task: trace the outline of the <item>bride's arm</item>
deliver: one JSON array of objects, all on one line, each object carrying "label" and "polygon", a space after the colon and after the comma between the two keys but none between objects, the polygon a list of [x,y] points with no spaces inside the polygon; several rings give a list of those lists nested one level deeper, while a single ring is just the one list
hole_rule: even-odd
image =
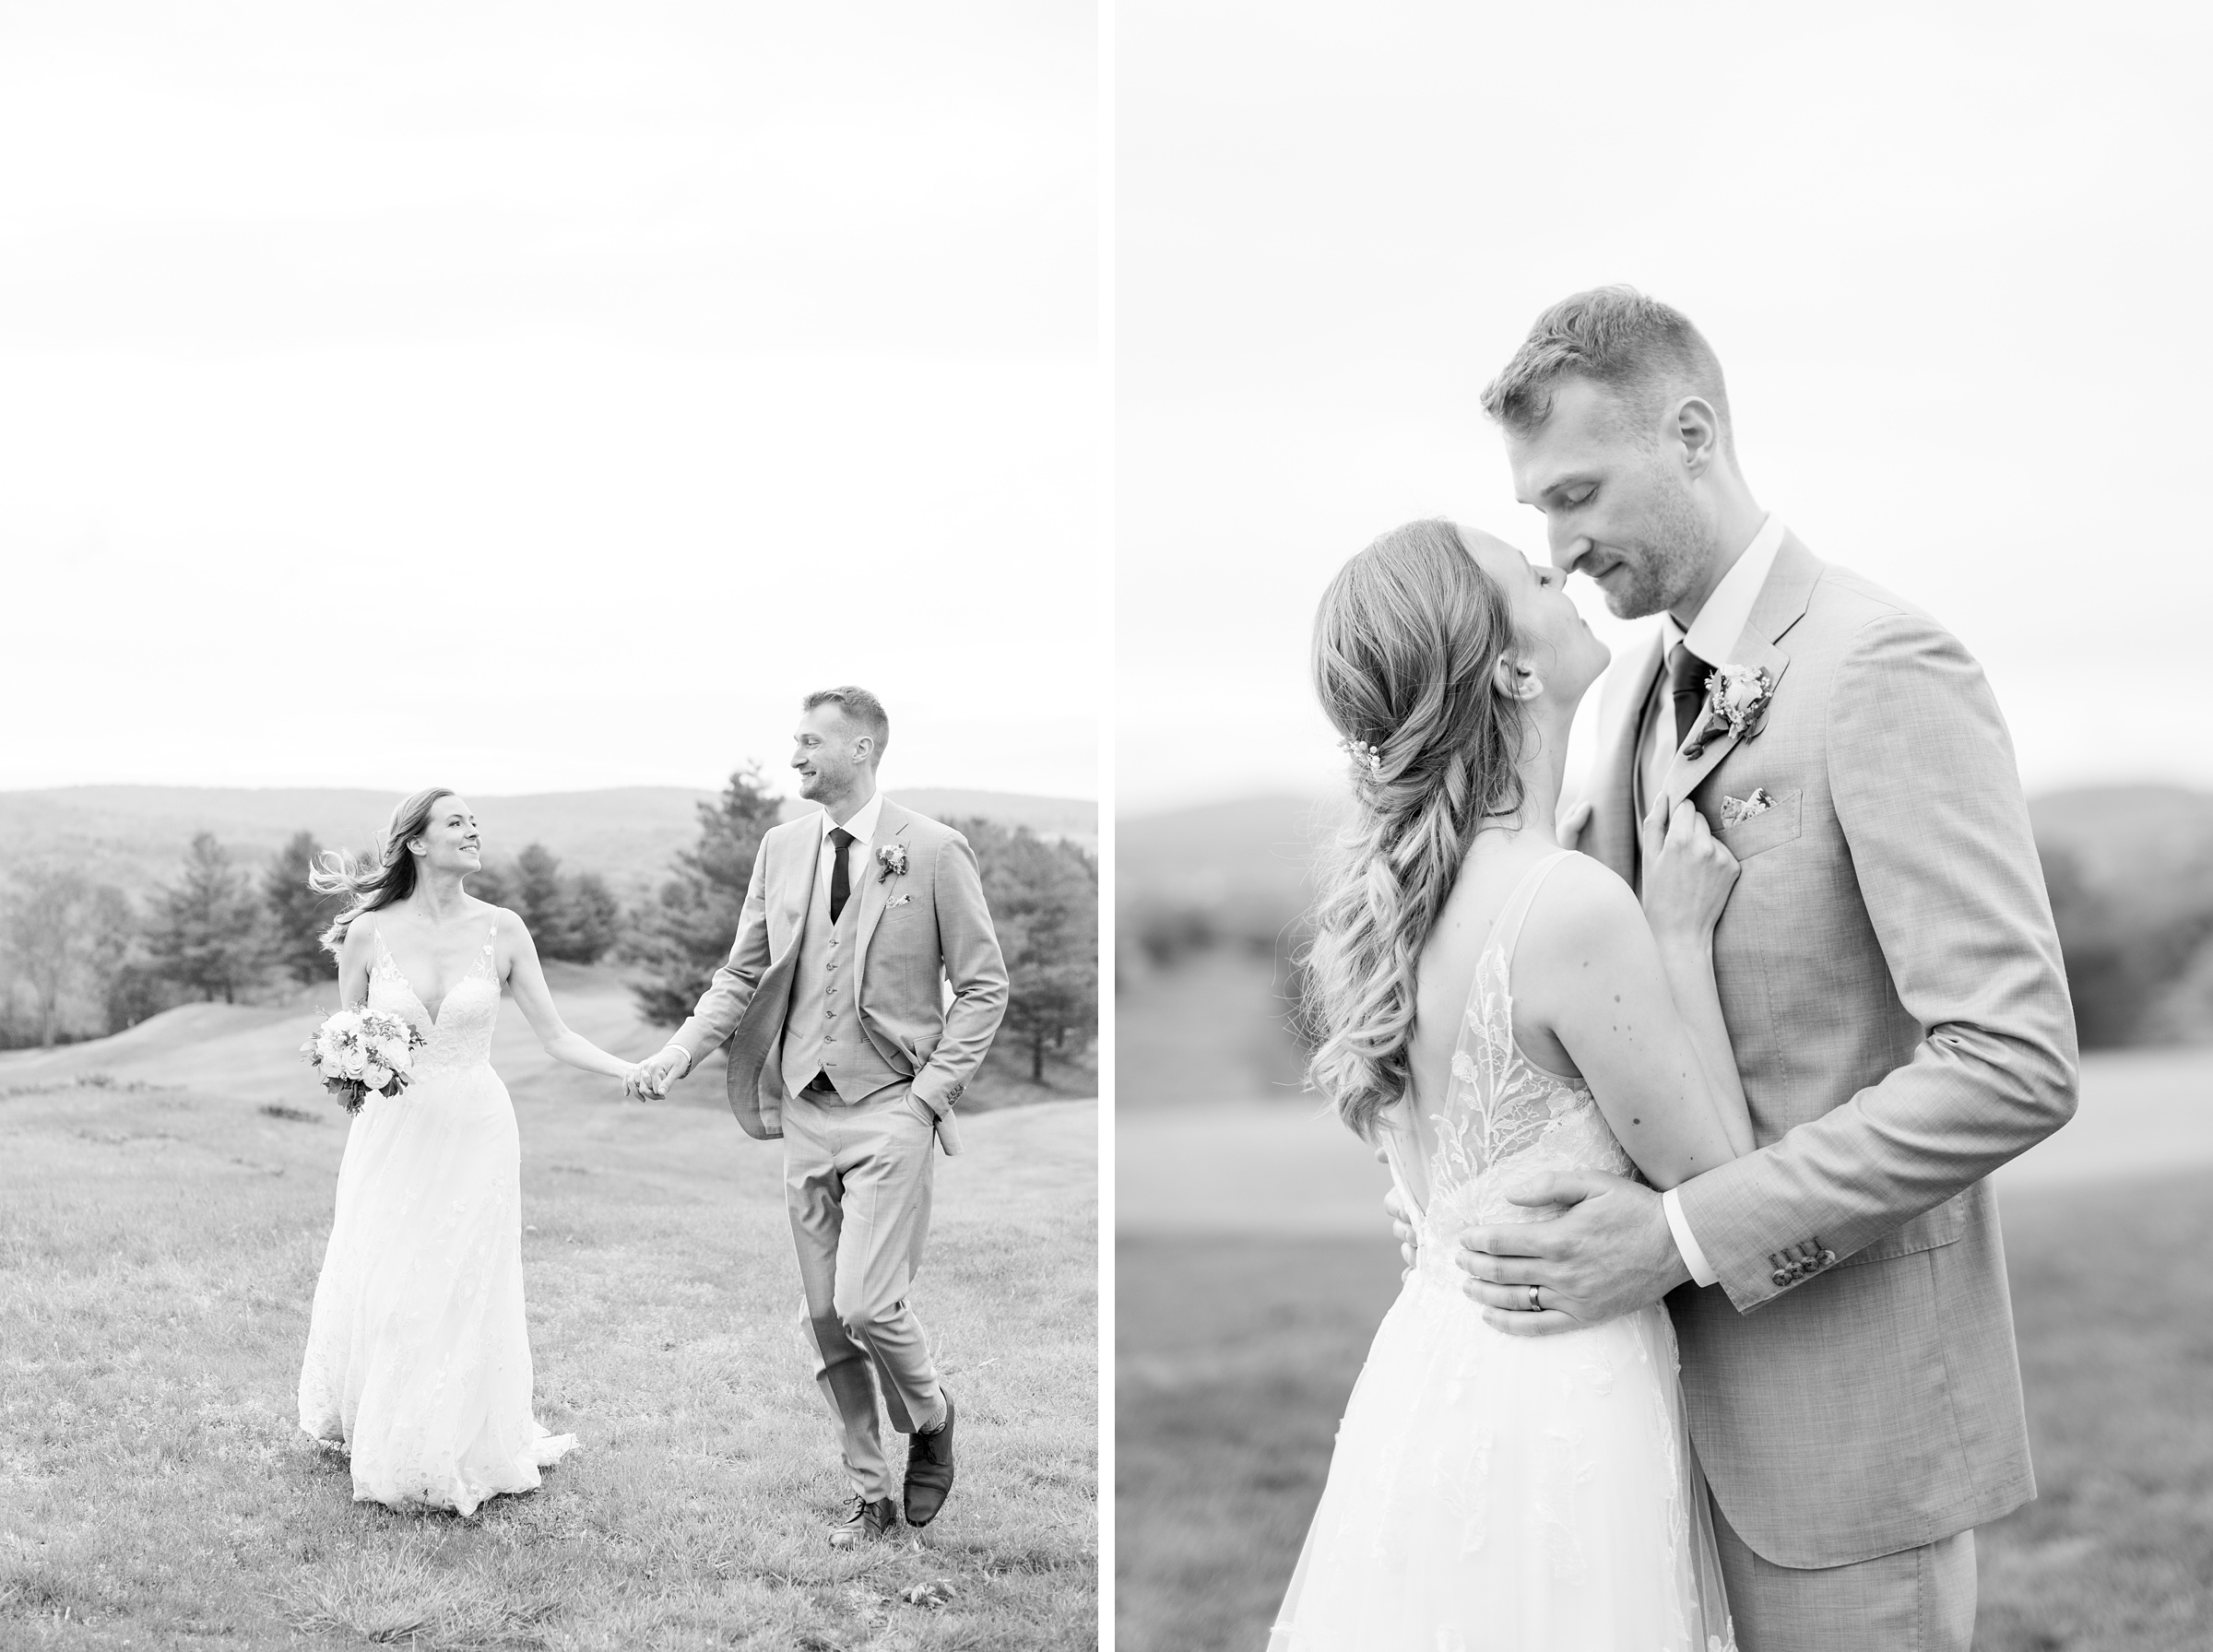
[{"label": "bride's arm", "polygon": [[1693,806],[1681,805],[1663,832],[1651,832],[1644,847],[1644,864],[1651,869],[1645,880],[1643,903],[1674,999],[1735,1158],[1752,1152],[1755,1144],[1746,1095],[1720,1002],[1712,955],[1713,930],[1738,869],[1733,856],[1716,841]]},{"label": "bride's arm", "polygon": [[573,1067],[619,1079],[626,1079],[633,1065],[611,1055],[566,1026],[556,1009],[527,926],[514,912],[497,908],[498,938],[508,960],[508,981],[517,1005],[550,1056]]},{"label": "bride's arm", "polygon": [[[1742,1150],[1725,1122],[1732,1090],[1740,1114],[1743,1104],[1715,997],[1710,1032],[1717,1033],[1729,1079],[1718,1082],[1709,1068],[1713,1056],[1679,1004],[1675,977],[1697,953],[1691,942],[1671,934],[1672,966],[1634,894],[1603,865],[1581,857],[1564,864],[1538,899],[1544,919],[1525,928],[1514,971],[1517,1021],[1551,1032],[1581,1073],[1615,1137],[1652,1186],[1667,1189],[1734,1158]],[[1727,882],[1717,858],[1675,869],[1698,882],[1714,914],[1725,898]]]},{"label": "bride's arm", "polygon": [[339,1003],[341,1008],[350,1008],[364,1004],[368,997],[368,980],[373,956],[374,941],[368,921],[358,918],[349,927],[340,945],[337,960],[339,981]]}]

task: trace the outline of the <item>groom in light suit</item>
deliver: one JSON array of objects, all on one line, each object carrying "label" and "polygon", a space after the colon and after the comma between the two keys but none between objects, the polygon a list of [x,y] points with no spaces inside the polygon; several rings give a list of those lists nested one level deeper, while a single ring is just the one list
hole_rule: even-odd
[{"label": "groom in light suit", "polygon": [[909,1525],[934,1519],[953,1484],[954,1411],[905,1296],[921,1260],[930,1210],[932,1143],[958,1151],[953,1109],[988,1049],[1005,1009],[1009,984],[971,847],[959,832],[881,797],[875,773],[890,731],[882,704],[866,690],[844,686],[807,696],[791,761],[803,796],[822,808],[769,831],[761,842],[731,954],[669,1046],[640,1070],[639,1090],[656,1096],[727,1041],[728,1103],[749,1135],[785,1141],[786,1191],[818,1383],[838,1423],[851,1493],[830,1536],[839,1545],[888,1534],[900,1514],[878,1427],[878,1381],[894,1429],[910,1436],[902,1497]]},{"label": "groom in light suit", "polygon": [[[1552,308],[1484,397],[1503,429],[1519,498],[1545,513],[1553,561],[1593,578],[1616,616],[1663,615],[1658,634],[1612,669],[1582,847],[1635,884],[1659,823],[1688,798],[1743,867],[1712,943],[1721,997],[1750,1107],[1757,1150],[1665,1193],[1598,1174],[1538,1178],[1525,1200],[1573,1204],[1556,1221],[1473,1229],[1459,1258],[1495,1326],[1541,1335],[1667,1299],[1677,1331],[1693,1443],[1710,1486],[1731,1602],[1744,1652],[1833,1652],[1969,1647],[1976,1602],[1972,1529],[2035,1495],[1991,1172],[2064,1125],[2075,1108],[2077,1049],[2059,950],[2007,733],[1981,667],[1936,620],[1856,574],[1823,561],[1752,497],[1736,467],[1721,367],[1693,325],[1670,308],[1618,287],[1580,294]],[[1717,677],[1737,703],[1732,717],[1708,686]]]}]

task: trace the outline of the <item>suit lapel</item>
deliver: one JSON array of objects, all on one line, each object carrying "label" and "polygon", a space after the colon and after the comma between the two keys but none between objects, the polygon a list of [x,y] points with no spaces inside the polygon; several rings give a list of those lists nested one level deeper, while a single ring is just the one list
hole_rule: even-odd
[{"label": "suit lapel", "polygon": [[[748,1133],[768,1140],[781,1137],[781,1076],[768,1081],[771,1054],[778,1047],[788,1015],[798,957],[811,905],[822,844],[818,833],[792,832],[791,867],[772,871],[777,881],[775,910],[771,913],[771,962],[728,1045],[728,1093],[734,1112]],[[790,928],[781,955],[775,951],[775,917],[781,914]],[[770,853],[770,843],[764,840],[761,854]]]},{"label": "suit lapel", "polygon": [[877,849],[901,842],[910,823],[908,815],[887,799],[881,808],[876,832],[870,843],[861,902],[853,969],[857,992],[859,987],[870,939],[888,903],[893,880],[885,877],[878,861]]},{"label": "suit lapel", "polygon": [[823,829],[816,820],[813,832],[800,834],[804,847],[793,856],[793,865],[787,874],[787,910],[793,914],[792,945],[795,949],[800,944],[811,912],[812,897],[820,877]]},{"label": "suit lapel", "polygon": [[[1732,655],[1733,663],[1768,671],[1777,693],[1791,660],[1778,643],[1804,615],[1824,567],[1794,536],[1787,533]],[[1723,734],[1711,739],[1696,758],[1686,755],[1690,740],[1675,755],[1664,781],[1665,803],[1670,812],[1695,791],[1739,742],[1734,734]]]},{"label": "suit lapel", "polygon": [[1637,829],[1634,796],[1639,720],[1660,668],[1659,633],[1656,628],[1617,664],[1618,680],[1611,680],[1601,710],[1599,759],[1592,778],[1592,816],[1582,847],[1634,887],[1636,871]]}]

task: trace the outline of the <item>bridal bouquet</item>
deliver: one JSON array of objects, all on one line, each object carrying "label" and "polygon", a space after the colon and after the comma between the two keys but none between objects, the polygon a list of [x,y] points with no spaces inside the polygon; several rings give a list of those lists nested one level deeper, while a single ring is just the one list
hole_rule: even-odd
[{"label": "bridal bouquet", "polygon": [[429,1041],[401,1016],[363,1007],[343,1009],[327,1018],[301,1049],[302,1056],[320,1072],[325,1087],[349,1113],[358,1112],[369,1093],[395,1097],[409,1084],[413,1053]]}]

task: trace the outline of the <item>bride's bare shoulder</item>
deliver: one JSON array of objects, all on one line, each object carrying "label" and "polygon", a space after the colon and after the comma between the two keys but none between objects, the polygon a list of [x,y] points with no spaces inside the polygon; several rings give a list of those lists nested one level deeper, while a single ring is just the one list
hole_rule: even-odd
[{"label": "bride's bare shoulder", "polygon": [[1593,857],[1578,853],[1570,855],[1553,869],[1531,903],[1519,947],[1519,955],[1540,969],[1549,964],[1578,968],[1600,954],[1610,955],[1628,938],[1650,937],[1639,902],[1632,890],[1614,870]]},{"label": "bride's bare shoulder", "polygon": [[472,896],[470,899],[474,903],[472,915],[479,922],[491,922],[496,926],[503,938],[510,938],[518,934],[527,935],[528,930],[518,914],[509,908],[485,902]]},{"label": "bride's bare shoulder", "polygon": [[374,958],[376,946],[376,914],[361,914],[349,925],[339,945],[338,958],[341,964],[366,963]]}]

